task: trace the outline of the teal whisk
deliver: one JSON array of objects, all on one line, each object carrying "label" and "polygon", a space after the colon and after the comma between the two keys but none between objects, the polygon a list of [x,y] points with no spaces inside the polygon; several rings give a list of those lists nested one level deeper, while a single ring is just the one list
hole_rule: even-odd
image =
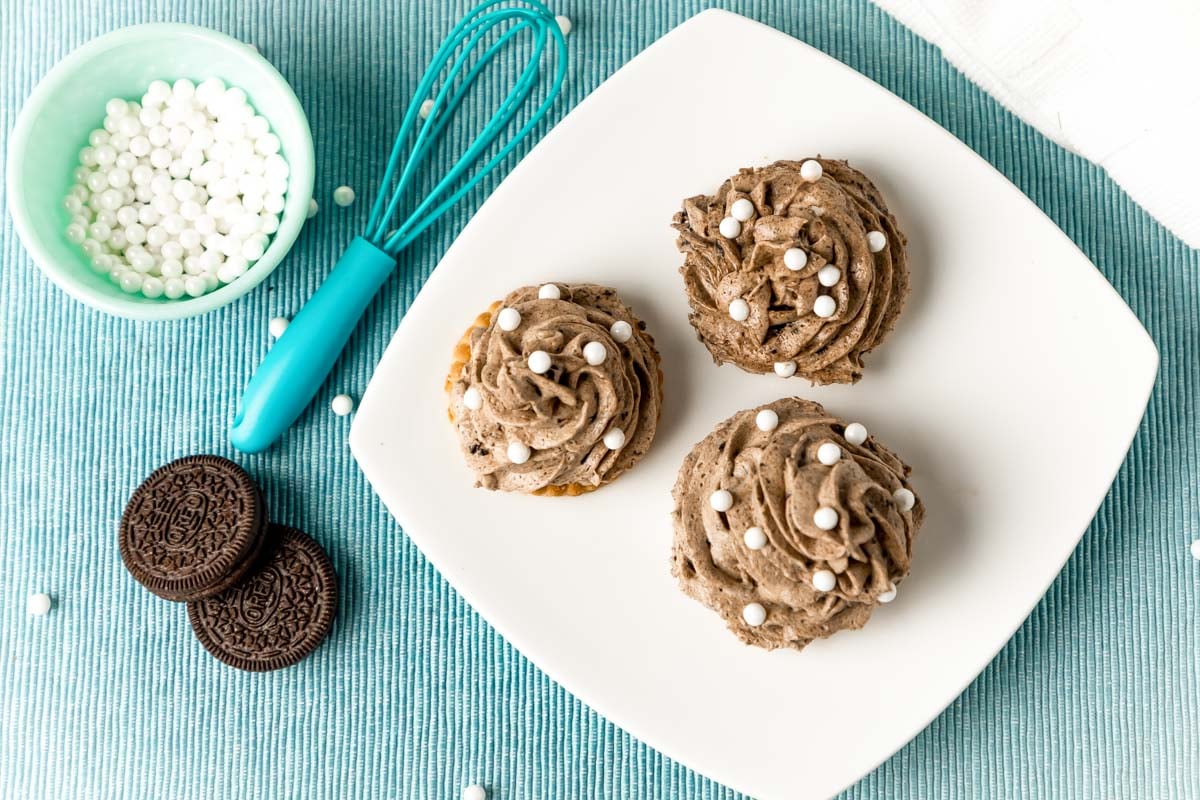
[{"label": "teal whisk", "polygon": [[[321,386],[369,302],[395,267],[397,255],[506,157],[545,115],[561,88],[566,69],[566,43],[552,13],[537,0],[515,0],[480,4],[457,24],[432,59],[406,111],[364,233],[355,237],[321,287],[295,316],[283,335],[273,346],[246,387],[229,433],[232,444],[244,452],[259,452],[270,446],[300,415]],[[518,35],[533,36],[528,60],[509,93],[465,151],[433,189],[397,226],[393,222],[421,164],[446,128],[472,84],[502,48]],[[539,84],[541,59],[549,45],[554,52],[555,74],[542,102],[516,133],[472,174],[471,169],[503,134]],[[443,73],[426,120],[419,124],[421,108]]]}]

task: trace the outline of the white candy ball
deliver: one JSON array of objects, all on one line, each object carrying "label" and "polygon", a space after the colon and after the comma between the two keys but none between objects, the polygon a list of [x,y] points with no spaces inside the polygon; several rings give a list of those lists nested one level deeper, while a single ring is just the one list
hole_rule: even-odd
[{"label": "white candy ball", "polygon": [[129,105],[125,100],[118,98],[108,100],[105,106],[106,115],[119,118],[130,113]]},{"label": "white candy ball", "polygon": [[894,583],[889,585],[889,589],[879,594],[877,598],[879,603],[886,604],[891,603],[897,597],[897,589]]},{"label": "white candy ball", "polygon": [[285,317],[280,316],[271,319],[268,328],[270,336],[276,339],[280,338],[286,330],[289,324],[289,319]]},{"label": "white candy ball", "polygon": [[589,365],[596,366],[603,364],[607,356],[607,351],[604,345],[599,342],[588,342],[583,349],[583,354],[585,359]]},{"label": "white candy ball", "polygon": [[732,495],[728,490],[721,489],[715,491],[711,494],[709,499],[710,505],[714,510],[722,513],[731,509],[735,500]]},{"label": "white candy ball", "polygon": [[841,270],[835,266],[829,265],[819,270],[817,275],[819,283],[823,286],[827,287],[831,287],[837,284],[841,277]]},{"label": "white candy ball", "polygon": [[51,597],[47,593],[38,592],[29,595],[27,599],[27,614],[38,617],[46,615],[51,609],[52,601]]},{"label": "white candy ball", "polygon": [[83,226],[76,224],[67,225],[66,231],[66,235],[69,241],[76,244],[80,244],[84,242],[87,236],[87,231]]},{"label": "white candy ball", "polygon": [[860,445],[864,444],[868,437],[868,432],[865,426],[860,423],[855,422],[846,426],[844,433],[844,438],[851,444],[856,445]]},{"label": "white candy ball", "polygon": [[500,310],[497,316],[497,324],[501,330],[509,332],[516,330],[520,326],[522,319],[521,314],[516,308],[506,307]]},{"label": "white candy ball", "polygon": [[184,281],[179,277],[169,277],[164,280],[164,296],[170,299],[179,299],[184,295],[185,291]]},{"label": "white candy ball", "polygon": [[555,284],[550,283],[540,286],[538,295],[539,299],[557,300],[561,299],[561,289]]},{"label": "white candy ball", "polygon": [[544,374],[551,368],[552,364],[551,356],[546,351],[538,350],[530,354],[528,361],[528,366],[531,371],[536,374]]},{"label": "white candy ball", "polygon": [[569,35],[573,28],[572,22],[568,17],[561,15],[555,16],[555,21],[560,31],[564,37]]},{"label": "white candy ball", "polygon": [[813,305],[813,312],[817,317],[824,318],[832,317],[837,311],[836,301],[831,296],[825,295],[821,295],[816,298]]},{"label": "white candy ball", "polygon": [[603,441],[606,447],[610,450],[618,450],[625,444],[626,436],[622,429],[614,427],[607,432],[603,437]]},{"label": "white candy ball", "polygon": [[761,625],[765,622],[767,614],[765,608],[760,604],[755,602],[745,606],[742,613],[743,618],[747,625],[753,627],[757,627]]},{"label": "white candy ball", "polygon": [[531,456],[531,449],[524,443],[517,441],[509,442],[507,449],[507,457],[510,463],[519,465],[527,462]]},{"label": "white candy ball", "polygon": [[260,238],[255,237],[248,240],[242,245],[241,252],[242,256],[251,261],[255,261],[261,258],[265,252],[265,242]]},{"label": "white candy ball", "polygon": [[823,167],[818,161],[810,159],[805,161],[801,164],[800,173],[803,179],[810,182],[814,182],[820,179],[823,174]]},{"label": "white candy ball", "polygon": [[350,186],[340,186],[333,192],[333,199],[336,205],[343,207],[347,207],[353,203],[355,198],[355,192]]},{"label": "white candy ball", "polygon": [[207,290],[207,283],[203,278],[198,275],[193,275],[184,280],[184,289],[188,295],[194,298],[202,296]]},{"label": "white candy ball", "polygon": [[775,362],[774,366],[774,370],[777,376],[785,378],[792,377],[797,372],[797,364],[793,361],[789,361],[785,362]]},{"label": "white candy ball", "polygon": [[338,416],[345,416],[351,413],[354,407],[354,401],[348,394],[338,394],[332,399],[331,408],[334,414]]},{"label": "white candy ball", "polygon": [[132,294],[141,291],[143,282],[143,276],[134,270],[129,270],[122,273],[120,277],[120,287],[124,292]]},{"label": "white candy ball", "polygon": [[813,523],[818,529],[827,531],[833,529],[838,525],[839,517],[838,512],[833,508],[826,506],[822,506],[815,511],[813,515]]},{"label": "white candy ball", "polygon": [[761,409],[756,416],[756,425],[762,432],[770,432],[777,428],[779,423],[779,418],[777,413],[772,409]]},{"label": "white candy ball", "polygon": [[487,791],[482,785],[476,784],[465,786],[462,792],[462,800],[487,800]]},{"label": "white candy ball", "polygon": [[1190,551],[1192,555],[1195,559],[1200,560],[1200,539],[1196,539],[1191,543],[1190,547]]},{"label": "white candy ball", "polygon": [[470,410],[479,410],[482,406],[482,397],[478,389],[472,386],[467,388],[464,392],[462,400],[465,407]]},{"label": "white candy ball", "polygon": [[906,488],[899,488],[893,494],[893,499],[901,511],[911,511],[915,505],[915,496],[912,491]]},{"label": "white candy ball", "polygon": [[828,592],[833,590],[837,585],[836,577],[832,571],[828,570],[818,570],[813,575],[812,580],[813,588],[819,592]]},{"label": "white candy ball", "polygon": [[744,198],[740,198],[731,205],[730,214],[737,222],[746,222],[752,217],[755,211],[754,204],[748,199]]},{"label": "white candy ball", "polygon": [[803,250],[799,248],[790,248],[784,252],[783,258],[785,266],[790,270],[797,271],[801,269],[807,265],[808,259],[807,253]]},{"label": "white candy ball", "polygon": [[149,299],[154,299],[159,297],[163,294],[164,288],[164,284],[161,278],[152,275],[144,277],[141,288],[142,294]]},{"label": "white candy ball", "polygon": [[619,343],[626,343],[633,337],[633,329],[631,324],[623,320],[619,320],[614,322],[610,328],[610,334],[615,341]]},{"label": "white candy ball", "polygon": [[310,199],[308,208],[306,218],[310,219],[316,216],[319,210],[319,205],[315,199]]},{"label": "white candy ball", "polygon": [[422,103],[419,109],[419,115],[421,119],[428,119],[434,109],[435,105],[434,101],[431,99],[425,99]]},{"label": "white candy ball", "polygon": [[736,298],[729,305],[729,315],[734,321],[741,322],[747,320],[750,314],[750,308],[748,302],[741,298]]},{"label": "white candy ball", "polygon": [[887,238],[885,234],[879,231],[871,231],[867,233],[867,241],[869,249],[873,253],[879,252],[887,247]]},{"label": "white candy ball", "polygon": [[724,218],[719,225],[719,232],[724,238],[733,239],[737,237],[741,231],[741,223],[735,217],[730,216]]},{"label": "white candy ball", "polygon": [[842,449],[836,444],[832,442],[825,442],[818,447],[817,454],[818,461],[822,464],[828,466],[832,466],[840,461],[842,456]]},{"label": "white candy ball", "polygon": [[743,537],[745,545],[752,550],[759,550],[764,548],[768,542],[766,535],[762,528],[755,526],[746,530]]}]

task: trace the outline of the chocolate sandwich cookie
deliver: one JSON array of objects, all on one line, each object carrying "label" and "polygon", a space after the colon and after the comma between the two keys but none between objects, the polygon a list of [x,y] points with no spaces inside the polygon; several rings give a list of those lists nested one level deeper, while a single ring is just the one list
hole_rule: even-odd
[{"label": "chocolate sandwich cookie", "polygon": [[156,595],[175,602],[197,600],[220,593],[240,580],[255,562],[261,548],[266,525],[263,500],[256,484],[237,464],[218,456],[200,455],[179,459],[156,470],[136,490],[123,513],[119,535],[119,546],[123,563],[136,580]]},{"label": "chocolate sandwich cookie", "polygon": [[336,610],[337,600],[336,576],[329,558],[320,546],[306,534],[288,527],[272,524],[267,535],[267,551],[259,565],[237,585],[216,596],[188,603],[188,617],[195,634],[206,649],[219,660],[238,669],[259,672],[283,668],[299,662],[317,647],[330,630]]}]

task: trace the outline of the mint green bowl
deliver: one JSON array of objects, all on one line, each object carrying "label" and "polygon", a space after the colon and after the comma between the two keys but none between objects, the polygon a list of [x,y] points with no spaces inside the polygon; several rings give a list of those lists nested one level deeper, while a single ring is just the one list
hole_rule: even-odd
[{"label": "mint green bowl", "polygon": [[[124,28],[92,40],[67,56],[44,77],[23,106],[10,139],[7,157],[7,198],[17,233],[36,265],[66,292],[90,306],[123,317],[146,320],[178,319],[202,313],[229,303],[254,288],[272,272],[292,246],[306,218],[313,188],[314,154],[310,128],[297,97],[280,73],[251,47],[235,39],[204,28],[179,24],[147,24]],[[197,82],[214,76],[243,89],[254,108],[269,121],[291,170],[280,226],[263,256],[240,278],[201,297],[172,300],[127,294],[91,269],[88,257],[64,235],[70,217],[63,204],[89,133],[101,125],[109,98],[139,99],[153,80],[187,78]]]}]

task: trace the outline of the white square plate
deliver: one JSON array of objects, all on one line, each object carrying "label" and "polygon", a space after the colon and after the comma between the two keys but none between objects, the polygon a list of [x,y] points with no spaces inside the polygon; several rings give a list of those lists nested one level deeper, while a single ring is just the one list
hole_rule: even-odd
[{"label": "white square plate", "polygon": [[[455,242],[408,312],[373,377],[351,431],[351,446],[368,479],[404,529],[455,588],[525,655],[590,706],[650,745],[722,783],[761,798],[823,798],[852,783],[915,735],[977,675],[1026,617],[1073,550],[1124,458],[1156,377],[1157,354],[1151,340],[1112,288],[1062,232],[1000,174],[938,125],[863,76],[788,36],[730,13],[709,10],[685,23],[621,69],[561,122],[494,193]],[[878,610],[869,625],[795,652],[763,652],[741,645],[714,614],[679,593],[669,575],[671,485],[688,448],[727,415],[786,394],[813,398],[844,418],[861,421],[916,468],[914,483],[929,509],[911,573],[895,603]],[[715,367],[690,328],[670,219],[684,197],[713,190],[739,167],[816,154],[847,158],[875,180],[909,237],[913,293],[894,335],[867,359],[866,377],[854,387],[809,388],[806,383]],[[663,355],[666,406],[656,442],[643,462],[614,484],[590,495],[553,500],[475,490],[447,418],[443,382],[453,346],[477,313],[515,287],[551,280],[615,286],[649,327]]]}]

